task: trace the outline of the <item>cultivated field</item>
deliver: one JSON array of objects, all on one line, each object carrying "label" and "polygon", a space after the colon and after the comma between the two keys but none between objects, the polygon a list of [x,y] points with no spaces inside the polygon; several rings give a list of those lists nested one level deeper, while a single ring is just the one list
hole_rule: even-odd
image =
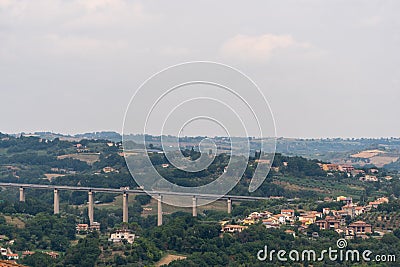
[{"label": "cultivated field", "polygon": [[70,154],[62,155],[57,157],[58,159],[71,158],[83,161],[89,164],[93,164],[95,162],[99,160],[99,154],[97,153],[77,153],[75,154]]},{"label": "cultivated field", "polygon": [[168,254],[162,258],[159,262],[157,262],[155,266],[159,267],[160,266],[167,265],[173,261],[178,260],[183,260],[187,258],[188,257],[176,255],[170,254]]}]

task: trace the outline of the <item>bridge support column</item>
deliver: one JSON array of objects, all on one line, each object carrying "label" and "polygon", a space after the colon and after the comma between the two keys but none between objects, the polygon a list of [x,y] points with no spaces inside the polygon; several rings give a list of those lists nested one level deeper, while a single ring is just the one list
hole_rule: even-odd
[{"label": "bridge support column", "polygon": [[88,213],[89,221],[90,225],[92,225],[94,221],[94,204],[93,193],[92,191],[88,191]]},{"label": "bridge support column", "polygon": [[163,224],[162,211],[162,195],[159,195],[157,201],[158,205],[157,206],[157,226],[161,226]]},{"label": "bridge support column", "polygon": [[192,213],[193,217],[197,217],[197,197],[195,196],[193,196],[192,203],[193,201]]},{"label": "bridge support column", "polygon": [[232,210],[232,202],[231,198],[228,198],[227,201],[227,207],[228,211],[227,209],[228,214],[231,214]]},{"label": "bridge support column", "polygon": [[125,191],[123,194],[123,222],[128,223],[128,195]]},{"label": "bridge support column", "polygon": [[59,214],[59,194],[58,189],[54,189],[54,214]]},{"label": "bridge support column", "polygon": [[19,201],[21,202],[25,202],[25,194],[24,189],[25,188],[21,187],[19,189]]}]

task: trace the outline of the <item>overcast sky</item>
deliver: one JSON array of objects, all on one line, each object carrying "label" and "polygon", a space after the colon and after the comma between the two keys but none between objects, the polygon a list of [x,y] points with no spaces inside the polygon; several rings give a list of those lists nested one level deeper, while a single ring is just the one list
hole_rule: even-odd
[{"label": "overcast sky", "polygon": [[153,74],[168,66],[187,61],[200,60],[217,61],[240,69],[256,82],[270,103],[275,118],[278,136],[293,137],[364,137],[400,136],[400,51],[400,1],[240,1],[152,1],[92,0],[88,1],[68,0],[0,0],[0,131],[8,133],[42,131],[73,133],[106,130],[121,131],[124,113],[130,98],[143,81]]}]

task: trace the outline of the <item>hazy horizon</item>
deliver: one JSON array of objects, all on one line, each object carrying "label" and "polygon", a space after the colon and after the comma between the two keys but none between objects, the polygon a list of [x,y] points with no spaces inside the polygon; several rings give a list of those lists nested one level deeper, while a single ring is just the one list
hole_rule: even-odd
[{"label": "hazy horizon", "polygon": [[[14,133],[9,132],[5,132],[0,130],[0,133],[11,135],[27,134],[27,135],[31,134],[40,133],[51,133],[57,135],[73,136],[87,134],[96,133],[109,132],[113,132],[122,135],[122,132],[115,131],[111,130],[96,130],[84,132],[69,133],[55,132],[43,130],[34,131],[30,131],[12,132]],[[338,139],[336,138],[345,139],[363,139],[361,138],[368,139],[388,139],[392,138],[396,139],[400,139],[400,136],[383,136],[379,137],[363,136],[334,136],[312,137],[305,137],[285,136],[277,136],[274,138],[297,139]],[[213,136],[193,135],[185,135],[184,137],[212,137],[210,138],[219,137],[230,137],[228,136]],[[144,133],[127,133],[127,135],[140,135]],[[154,135],[149,133],[148,135],[156,136],[156,137],[161,135]],[[236,136],[235,137],[243,138],[246,136]],[[249,137],[257,138],[258,137],[250,136]],[[265,138],[271,138],[270,136]]]}]

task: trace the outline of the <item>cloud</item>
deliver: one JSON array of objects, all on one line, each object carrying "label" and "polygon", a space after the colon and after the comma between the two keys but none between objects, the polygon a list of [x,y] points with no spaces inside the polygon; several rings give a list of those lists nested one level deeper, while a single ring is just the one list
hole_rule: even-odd
[{"label": "cloud", "polygon": [[383,21],[383,17],[379,15],[374,15],[360,20],[357,24],[362,27],[373,27],[378,25],[382,23]]},{"label": "cloud", "polygon": [[190,57],[195,51],[191,49],[184,47],[167,46],[159,48],[159,54],[171,57]]},{"label": "cloud", "polygon": [[87,31],[99,29],[118,29],[122,27],[136,26],[159,20],[159,15],[147,13],[144,8],[142,2],[119,0],[89,0],[85,1],[73,0],[68,1],[60,0],[48,0],[34,1],[22,0],[18,1],[0,0],[0,26],[3,26],[3,30],[9,28],[13,30],[30,30],[57,29],[58,32],[63,30],[72,31],[87,30]]},{"label": "cloud", "polygon": [[93,29],[97,28],[102,30],[110,28],[118,29],[122,27],[128,28],[134,26],[141,25],[159,20],[157,15],[150,14],[145,11],[142,4],[138,2],[129,2],[121,0],[100,0],[102,1],[94,0],[92,1],[80,1],[77,8],[81,9],[83,15],[67,22],[65,26],[70,29],[80,29],[84,28]]},{"label": "cloud", "polygon": [[269,59],[276,53],[286,49],[299,49],[304,50],[308,49],[312,47],[312,45],[308,43],[296,41],[291,35],[281,35],[266,34],[258,36],[238,35],[232,38],[227,40],[222,46],[220,51],[223,57],[237,59],[243,61],[254,61],[256,62],[265,61]]},{"label": "cloud", "polygon": [[73,0],[43,0],[37,1],[21,0],[17,1],[7,0],[0,0],[0,62],[11,62],[23,57],[32,59],[45,58],[49,56],[64,56],[71,61],[73,56],[89,58],[103,58],[108,55],[111,57],[125,53],[130,49],[135,52],[139,51],[143,42],[135,37],[134,33],[138,35],[142,33],[146,27],[152,27],[161,19],[159,15],[147,11],[141,2],[121,0],[89,0],[85,1]]},{"label": "cloud", "polygon": [[122,49],[128,48],[128,44],[122,40],[112,40],[91,38],[83,36],[62,36],[53,34],[45,36],[44,41],[47,50],[54,55],[62,55],[66,56],[77,55],[81,56],[104,55],[114,52],[116,53]]}]

